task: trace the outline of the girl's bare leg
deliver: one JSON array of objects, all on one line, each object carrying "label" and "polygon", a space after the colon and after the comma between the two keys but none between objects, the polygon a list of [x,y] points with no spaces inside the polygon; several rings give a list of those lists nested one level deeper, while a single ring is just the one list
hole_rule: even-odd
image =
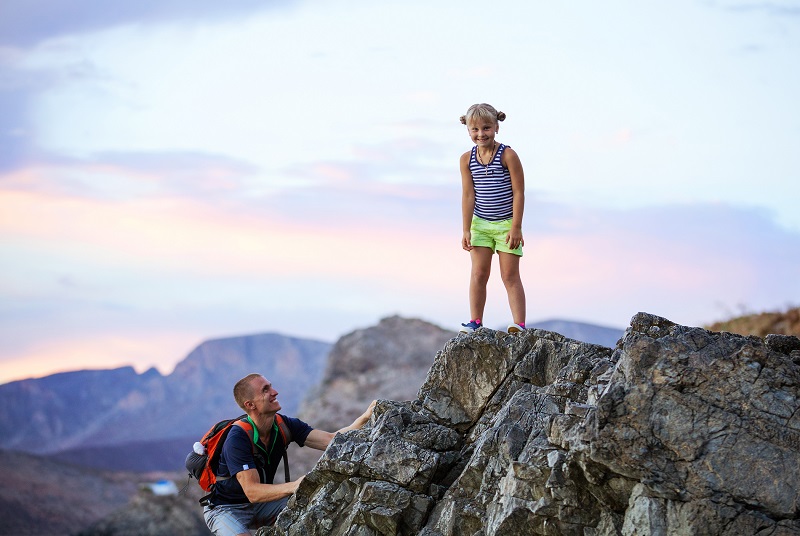
[{"label": "girl's bare leg", "polygon": [[526,301],[524,288],[520,276],[519,265],[521,257],[510,253],[499,252],[501,276],[508,295],[508,299],[514,323],[519,324],[524,324],[526,320]]},{"label": "girl's bare leg", "polygon": [[491,265],[493,253],[491,249],[486,247],[475,247],[470,251],[471,261],[471,272],[469,290],[469,296],[471,320],[483,318],[487,294],[487,285],[491,270]]}]

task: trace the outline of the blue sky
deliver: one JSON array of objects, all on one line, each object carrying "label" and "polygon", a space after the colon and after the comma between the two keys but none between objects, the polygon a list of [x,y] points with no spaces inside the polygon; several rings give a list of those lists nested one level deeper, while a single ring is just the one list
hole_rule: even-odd
[{"label": "blue sky", "polygon": [[[781,309],[800,302],[799,107],[800,7],[791,2],[498,2],[489,6],[479,2],[237,1],[50,2],[6,0],[0,12],[0,382],[82,367],[156,366],[166,373],[200,341],[213,337],[270,331],[330,340],[392,314],[420,317],[450,328],[466,320],[469,259],[460,248],[460,179],[456,161],[471,144],[458,118],[474,102],[490,102],[508,114],[497,138],[519,152],[526,172],[525,255],[522,264],[530,321],[564,318],[622,327],[640,310],[699,326],[739,312]],[[486,324],[499,327],[511,320],[497,273],[490,284]]]}]

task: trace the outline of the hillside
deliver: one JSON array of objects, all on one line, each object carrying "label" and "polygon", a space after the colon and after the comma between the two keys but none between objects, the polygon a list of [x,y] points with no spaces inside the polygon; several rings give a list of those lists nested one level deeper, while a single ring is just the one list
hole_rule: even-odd
[{"label": "hillside", "polygon": [[99,520],[125,505],[135,493],[142,476],[116,472],[103,472],[60,463],[35,455],[3,450],[0,454],[3,464],[3,484],[0,489],[0,534],[17,536],[51,534],[72,534],[77,529]]},{"label": "hillside", "polygon": [[712,331],[722,331],[744,335],[755,335],[761,337],[772,334],[800,336],[800,307],[795,307],[782,312],[765,312],[746,315],[711,324],[706,328]]},{"label": "hillside", "polygon": [[165,479],[172,480],[181,488],[187,481],[182,475],[157,472],[149,473],[134,473],[119,471],[102,471],[55,461],[47,457],[11,451],[0,451],[0,457],[4,464],[4,484],[0,490],[0,535],[17,536],[72,535],[91,536],[201,536],[209,534],[201,515],[202,511],[197,502],[204,492],[195,484],[178,495],[158,496],[148,490],[148,485]]}]

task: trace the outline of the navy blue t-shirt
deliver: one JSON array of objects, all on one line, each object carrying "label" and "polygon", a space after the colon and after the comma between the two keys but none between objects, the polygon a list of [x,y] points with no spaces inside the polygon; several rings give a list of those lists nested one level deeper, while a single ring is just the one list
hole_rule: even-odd
[{"label": "navy blue t-shirt", "polygon": [[[241,471],[256,468],[256,464],[251,441],[246,431],[237,425],[233,425],[230,430],[228,435],[223,444],[219,461],[218,474],[222,477],[231,477],[224,480],[217,481],[213,498],[213,503],[218,505],[227,504],[237,504],[250,503],[235,475]],[[285,450],[280,432],[273,427],[267,439],[260,436],[257,447],[267,460],[265,470],[265,477],[260,482],[265,483],[273,483],[275,473],[282,458]],[[291,441],[295,442],[302,447],[308,435],[314,429],[306,423],[298,419],[281,415],[291,434]]]}]

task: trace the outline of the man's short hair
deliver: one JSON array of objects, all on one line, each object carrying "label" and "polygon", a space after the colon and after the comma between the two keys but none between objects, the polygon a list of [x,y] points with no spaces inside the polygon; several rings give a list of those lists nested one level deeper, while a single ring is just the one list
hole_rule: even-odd
[{"label": "man's short hair", "polygon": [[244,405],[246,401],[252,399],[253,393],[250,385],[252,380],[263,375],[256,373],[251,373],[238,381],[233,388],[233,392],[234,398],[239,407],[246,411],[246,409]]}]

